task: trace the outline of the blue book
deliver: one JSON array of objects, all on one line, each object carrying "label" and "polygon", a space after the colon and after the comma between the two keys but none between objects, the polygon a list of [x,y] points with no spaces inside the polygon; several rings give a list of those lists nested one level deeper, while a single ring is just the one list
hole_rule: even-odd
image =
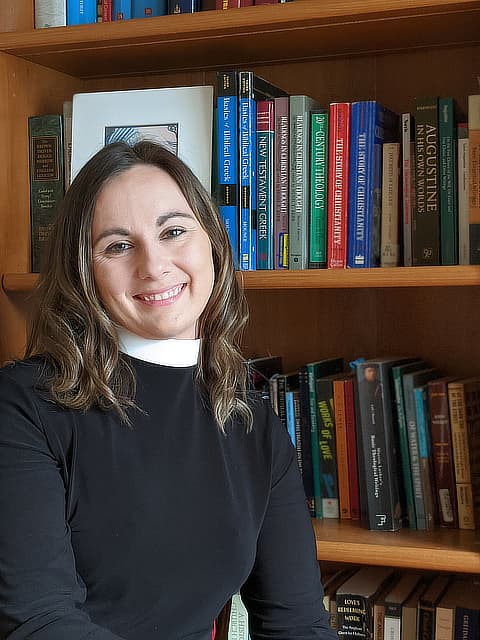
[{"label": "blue book", "polygon": [[168,10],[169,14],[192,13],[200,11],[200,0],[168,0]]},{"label": "blue book", "polygon": [[96,0],[67,0],[67,25],[74,25],[96,23],[97,15]]},{"label": "blue book", "polygon": [[131,0],[112,0],[112,20],[124,20],[131,19],[132,15],[132,9]]},{"label": "blue book", "polygon": [[291,440],[294,447],[296,447],[295,419],[295,412],[294,391],[290,390],[285,392],[286,414],[286,424],[287,430]]},{"label": "blue book", "polygon": [[256,134],[256,103],[254,97],[254,72],[240,71],[238,75],[239,93],[239,148],[240,184],[240,257],[239,266],[241,270],[256,270],[256,244],[257,240],[256,219],[256,146],[255,142]]},{"label": "blue book", "polygon": [[239,157],[238,134],[238,87],[236,71],[217,72],[217,175],[218,183],[216,196],[220,214],[228,234],[230,240],[235,268],[238,269],[239,261],[239,190],[238,161]]},{"label": "blue book", "polygon": [[274,147],[275,127],[274,104],[273,99],[258,101],[257,106],[257,265],[257,269],[274,269],[274,233],[273,229],[274,221],[273,193],[274,189]]},{"label": "blue book", "polygon": [[380,235],[382,172],[382,146],[384,141],[395,141],[398,134],[398,116],[375,101],[359,101],[351,104],[351,122],[348,217],[348,239],[347,264],[349,268],[377,267],[380,263]]},{"label": "blue book", "polygon": [[414,389],[415,407],[417,426],[418,450],[422,488],[424,497],[424,504],[427,530],[433,528],[436,516],[436,513],[433,484],[433,463],[431,451],[431,444],[427,388],[426,383]]},{"label": "blue book", "polygon": [[140,18],[167,15],[167,0],[131,0],[132,4],[132,18]]}]

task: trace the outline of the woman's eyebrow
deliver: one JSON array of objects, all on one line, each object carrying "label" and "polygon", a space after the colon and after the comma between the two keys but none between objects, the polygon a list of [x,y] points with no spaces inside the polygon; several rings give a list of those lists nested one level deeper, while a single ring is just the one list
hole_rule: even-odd
[{"label": "woman's eyebrow", "polygon": [[157,217],[156,223],[159,227],[166,223],[169,219],[177,217],[186,218],[190,220],[194,220],[195,218],[193,214],[183,211],[171,211],[163,214]]},{"label": "woman's eyebrow", "polygon": [[112,235],[129,236],[130,232],[126,229],[118,227],[108,228],[103,231],[96,237],[94,241],[94,245],[104,238]]}]

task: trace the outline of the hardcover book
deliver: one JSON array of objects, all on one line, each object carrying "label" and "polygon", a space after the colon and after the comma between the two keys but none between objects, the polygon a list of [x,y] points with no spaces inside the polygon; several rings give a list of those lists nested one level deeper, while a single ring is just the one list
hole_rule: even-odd
[{"label": "hardcover book", "polygon": [[97,18],[96,0],[67,0],[67,25],[74,25],[95,23]]},{"label": "hardcover book", "polygon": [[438,520],[438,512],[435,489],[434,488],[434,477],[432,451],[429,420],[427,393],[427,385],[423,384],[414,388],[415,412],[417,429],[418,451],[420,471],[420,476],[427,520],[432,526],[436,524]]},{"label": "hardcover book", "polygon": [[274,147],[275,127],[274,100],[258,100],[257,105],[257,131],[256,135],[257,153],[257,201],[256,205],[257,219],[257,269],[274,269],[274,263]]},{"label": "hardcover book", "polygon": [[168,14],[192,13],[200,11],[201,7],[200,4],[200,0],[168,0]]},{"label": "hardcover book", "polygon": [[347,640],[374,640],[374,604],[377,594],[396,576],[390,567],[365,566],[360,569],[337,589],[337,632],[340,638]]},{"label": "hardcover book", "polygon": [[432,581],[420,597],[418,605],[417,630],[417,637],[426,640],[435,640],[436,608],[440,600],[446,591],[452,578],[448,575],[439,575],[434,577]]},{"label": "hardcover book", "polygon": [[421,580],[421,574],[406,572],[401,575],[396,583],[384,595],[383,601],[384,609],[384,624],[383,637],[387,640],[401,640],[402,624],[402,607],[405,602],[410,596]]},{"label": "hardcover book", "polygon": [[339,515],[341,519],[351,519],[350,491],[350,481],[349,476],[351,471],[348,458],[346,405],[345,388],[347,380],[344,376],[333,380],[333,398],[334,414],[335,436],[336,462],[338,482]]},{"label": "hardcover book", "polygon": [[459,264],[470,264],[469,230],[469,140],[468,127],[467,123],[459,123],[457,127],[457,181],[458,203],[458,242]]},{"label": "hardcover book", "polygon": [[35,0],[35,28],[45,28],[61,26],[66,26],[67,22],[67,11],[66,0]]},{"label": "hardcover book", "polygon": [[288,269],[288,229],[289,207],[289,175],[290,171],[289,162],[290,134],[289,99],[287,95],[274,98],[275,123],[274,152],[275,157],[274,166],[274,225],[275,269]]},{"label": "hardcover book", "polygon": [[132,15],[131,6],[131,0],[112,0],[112,20],[116,21],[120,20],[124,20],[131,19]]},{"label": "hardcover book", "polygon": [[309,255],[308,264],[309,268],[321,268],[326,267],[327,261],[327,210],[328,188],[328,109],[312,110],[310,116],[311,120],[310,143],[310,205],[308,245]]},{"label": "hardcover book", "polygon": [[470,248],[470,264],[480,264],[480,94],[468,96],[468,125],[469,147],[469,224]]},{"label": "hardcover book", "polygon": [[415,204],[412,242],[414,266],[440,265],[440,195],[439,170],[438,117],[438,97],[416,99],[415,124]]},{"label": "hardcover book", "polygon": [[132,4],[132,18],[141,18],[159,16],[167,14],[167,0],[131,0]]},{"label": "hardcover book", "polygon": [[413,115],[409,113],[402,113],[402,203],[403,223],[402,227],[403,231],[402,235],[403,245],[403,266],[412,266],[412,226],[413,212],[415,204],[415,176],[414,172],[415,162],[415,150],[414,146],[415,126]]},{"label": "hardcover book", "polygon": [[30,173],[30,203],[31,225],[31,269],[34,273],[39,271],[43,252],[51,230],[56,210],[64,195],[63,138],[62,115],[44,115],[42,116],[33,116],[28,119]]},{"label": "hardcover book", "polygon": [[435,634],[435,640],[477,640],[480,636],[480,583],[465,579],[457,578],[450,585],[444,595],[438,603],[436,609]]},{"label": "hardcover book", "polygon": [[236,71],[219,71],[217,75],[217,184],[216,196],[219,211],[230,240],[235,268],[239,267],[239,180],[238,163],[239,159],[238,128],[238,84]]},{"label": "hardcover book", "polygon": [[299,270],[308,268],[309,190],[309,169],[310,159],[309,155],[310,137],[310,110],[320,108],[319,103],[311,97],[304,95],[290,96],[290,187],[289,214],[289,268],[293,270]]},{"label": "hardcover book", "polygon": [[442,526],[456,528],[458,527],[455,479],[448,397],[448,383],[454,380],[450,378],[441,378],[428,382],[428,395],[434,471],[435,477],[436,500],[438,505],[439,521]]},{"label": "hardcover book", "polygon": [[453,265],[458,264],[458,221],[457,198],[457,172],[455,103],[453,98],[439,98],[438,107],[439,133],[439,169],[440,191],[440,256],[442,265]]},{"label": "hardcover book", "polygon": [[360,101],[351,103],[350,126],[351,138],[350,145],[348,207],[348,253],[347,266],[351,268],[360,267],[374,267],[380,265],[380,235],[382,204],[382,146],[384,142],[396,141],[398,134],[398,117],[376,101]]},{"label": "hardcover book", "polygon": [[328,175],[327,256],[327,268],[345,268],[347,264],[347,234],[349,168],[350,146],[350,103],[331,103],[329,109],[329,152],[328,161],[330,169]]},{"label": "hardcover book", "polygon": [[382,149],[383,153],[381,211],[380,265],[382,267],[395,267],[400,265],[401,252],[400,245],[400,143],[393,142],[389,143],[385,142]]},{"label": "hardcover book", "polygon": [[417,423],[417,413],[415,403],[414,389],[425,384],[430,380],[440,377],[439,371],[433,368],[428,368],[406,373],[402,377],[403,394],[409,447],[410,463],[415,508],[416,528],[419,530],[428,530],[434,527],[434,515],[432,511],[432,506],[424,492],[424,485],[422,481],[422,465],[420,453]]},{"label": "hardcover book", "polygon": [[402,607],[401,632],[401,640],[410,640],[417,638],[418,610],[421,597],[428,587],[431,582],[432,578],[424,575],[421,580],[417,585],[412,593],[404,603]]},{"label": "hardcover book", "polygon": [[72,179],[76,175],[85,162],[107,143],[121,141],[132,144],[143,139],[155,140],[180,157],[190,168],[209,193],[211,188],[213,97],[213,87],[209,86],[185,87],[118,91],[74,94],[73,100],[72,151]]},{"label": "hardcover book", "polygon": [[392,367],[411,360],[407,358],[386,358],[362,361],[356,366],[360,415],[360,425],[363,463],[362,467],[365,475],[369,529],[374,530],[395,531],[401,527],[402,508],[400,500],[398,434],[395,421],[392,373]]}]

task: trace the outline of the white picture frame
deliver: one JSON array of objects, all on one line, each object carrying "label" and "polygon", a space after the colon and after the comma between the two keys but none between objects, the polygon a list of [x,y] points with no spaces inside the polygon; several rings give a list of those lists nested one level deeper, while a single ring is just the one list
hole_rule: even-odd
[{"label": "white picture frame", "polygon": [[213,86],[208,86],[185,87],[131,90],[74,94],[73,99],[71,178],[73,179],[88,160],[104,146],[106,132],[123,129],[128,136],[137,134],[141,137],[154,138],[164,143],[163,136],[167,130],[171,138],[171,144],[177,143],[177,154],[193,171],[207,191],[211,191],[213,105]]}]

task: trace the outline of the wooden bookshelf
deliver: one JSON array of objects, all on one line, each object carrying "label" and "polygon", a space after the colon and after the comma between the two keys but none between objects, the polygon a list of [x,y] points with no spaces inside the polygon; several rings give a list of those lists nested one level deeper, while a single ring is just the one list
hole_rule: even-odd
[{"label": "wooden bookshelf", "polygon": [[[215,84],[215,68],[248,67],[292,93],[307,93],[323,104],[375,98],[398,112],[412,110],[416,95],[452,95],[465,113],[467,95],[480,92],[477,79],[480,66],[480,0],[301,0],[275,5],[64,28],[33,30],[32,0],[3,0],[0,4],[0,200],[0,362],[22,354],[25,342],[29,292],[34,288],[38,276],[29,273],[29,185],[27,116],[61,112],[63,102],[77,92],[206,84]],[[281,354],[288,371],[317,358],[342,355],[347,360],[394,352],[422,356],[449,374],[462,375],[480,371],[480,266],[246,273],[239,274],[248,296],[251,314],[244,341],[246,355]],[[327,561],[383,565],[480,574],[479,532],[439,530],[432,533],[405,531],[391,533],[371,532],[347,521],[314,521],[319,559]]]}]

